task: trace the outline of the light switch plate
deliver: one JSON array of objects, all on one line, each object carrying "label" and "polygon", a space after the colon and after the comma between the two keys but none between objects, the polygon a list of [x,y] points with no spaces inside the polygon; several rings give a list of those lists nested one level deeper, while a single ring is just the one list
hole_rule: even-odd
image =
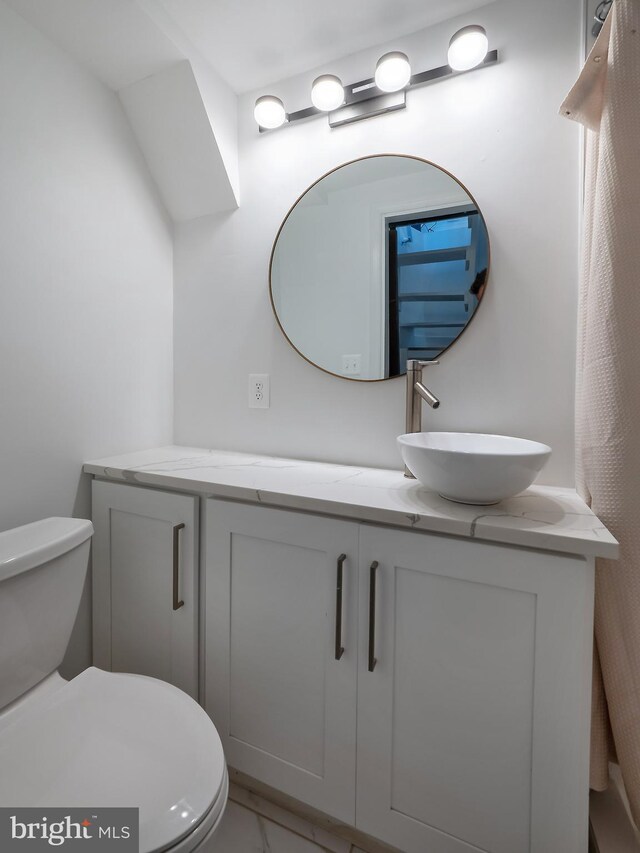
[{"label": "light switch plate", "polygon": [[269,374],[249,374],[249,408],[269,408],[270,402],[270,397]]}]

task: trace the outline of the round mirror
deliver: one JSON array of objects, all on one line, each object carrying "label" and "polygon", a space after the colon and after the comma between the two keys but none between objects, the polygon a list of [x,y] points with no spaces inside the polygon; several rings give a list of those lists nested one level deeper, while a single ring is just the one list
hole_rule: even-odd
[{"label": "round mirror", "polygon": [[404,374],[407,359],[436,359],[456,341],[474,316],[486,286],[489,264],[489,240],[484,220],[471,194],[450,173],[428,161],[405,155],[378,155],[343,164],[314,183],[291,208],[280,228],[271,254],[270,273],[271,302],[279,325],[292,346],[309,362],[329,373],[353,380],[376,381]]}]

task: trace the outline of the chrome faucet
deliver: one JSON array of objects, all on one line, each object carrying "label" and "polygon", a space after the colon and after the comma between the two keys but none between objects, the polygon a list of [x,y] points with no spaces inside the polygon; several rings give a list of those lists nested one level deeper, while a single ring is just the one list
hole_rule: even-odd
[{"label": "chrome faucet", "polygon": [[[422,382],[422,371],[424,367],[439,364],[438,360],[426,361],[411,359],[406,361],[406,433],[422,432],[422,401],[424,400],[431,408],[436,409],[440,406],[440,401]],[[416,479],[405,465],[404,477]]]}]

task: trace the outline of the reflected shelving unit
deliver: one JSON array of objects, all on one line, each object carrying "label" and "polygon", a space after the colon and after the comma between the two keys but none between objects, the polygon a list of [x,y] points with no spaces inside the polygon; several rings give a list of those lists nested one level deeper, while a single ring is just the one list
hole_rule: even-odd
[{"label": "reflected shelving unit", "polygon": [[402,372],[407,358],[433,359],[450,346],[470,320],[482,295],[488,263],[488,244],[479,212],[475,206],[466,205],[461,207],[447,208],[416,215],[387,219],[388,293],[388,327],[387,331],[389,376]]}]

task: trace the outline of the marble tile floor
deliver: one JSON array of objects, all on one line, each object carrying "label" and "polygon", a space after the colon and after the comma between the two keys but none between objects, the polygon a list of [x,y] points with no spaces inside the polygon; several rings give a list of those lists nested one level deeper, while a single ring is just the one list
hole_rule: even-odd
[{"label": "marble tile floor", "polygon": [[206,846],[206,853],[370,853],[345,840],[278,806],[274,805],[252,793],[232,784],[229,799],[221,825],[212,842]]}]

